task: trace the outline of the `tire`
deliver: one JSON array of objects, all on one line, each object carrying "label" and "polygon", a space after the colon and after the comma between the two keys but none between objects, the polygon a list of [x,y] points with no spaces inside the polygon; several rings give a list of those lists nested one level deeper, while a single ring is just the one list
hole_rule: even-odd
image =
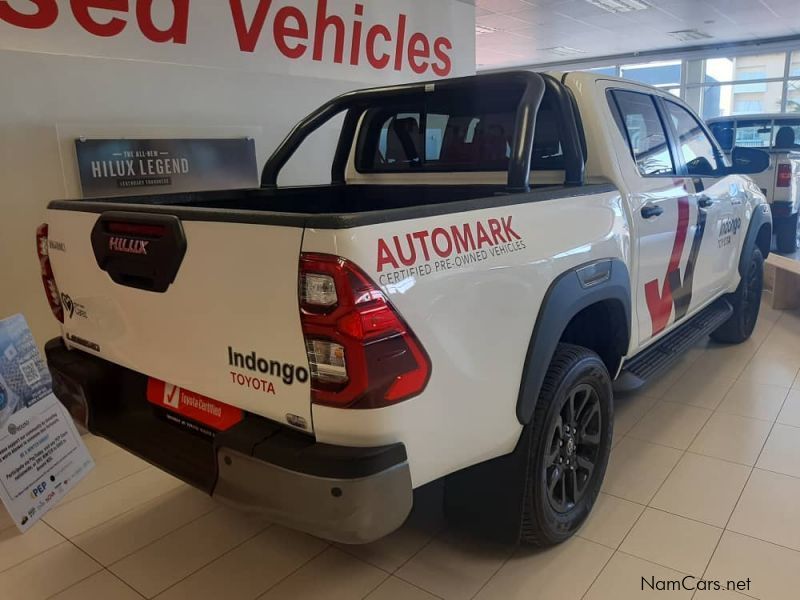
[{"label": "tire", "polygon": [[[559,343],[544,380],[532,421],[527,427],[532,428],[529,460],[526,461],[526,477],[522,519],[521,540],[528,544],[544,547],[563,542],[574,534],[589,515],[599,492],[605,473],[612,440],[613,418],[613,396],[610,377],[604,364],[597,354],[580,346]],[[578,423],[577,432],[572,430]]]},{"label": "tire", "polygon": [[749,261],[746,273],[742,278],[736,290],[729,298],[734,310],[730,318],[709,335],[714,341],[725,343],[742,343],[750,337],[754,329],[759,314],[763,284],[763,272],[764,260],[759,248],[754,248]]},{"label": "tire", "polygon": [[798,213],[787,218],[779,220],[775,225],[776,245],[778,252],[785,254],[793,253],[797,250],[798,224]]}]

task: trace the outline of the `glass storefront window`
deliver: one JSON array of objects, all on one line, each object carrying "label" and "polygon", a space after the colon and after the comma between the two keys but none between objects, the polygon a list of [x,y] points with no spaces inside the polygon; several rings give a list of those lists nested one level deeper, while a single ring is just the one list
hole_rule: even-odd
[{"label": "glass storefront window", "polygon": [[[644,63],[616,64],[581,70],[604,75],[615,76],[655,86],[683,99],[705,119],[722,116],[751,115],[769,113],[778,113],[782,111],[800,113],[800,49],[794,51],[734,56],[723,56],[699,59],[654,61]],[[788,59],[788,82],[785,77]]]},{"label": "glass storefront window", "polygon": [[783,84],[781,80],[774,82],[763,82],[756,92],[753,85],[748,83],[741,84],[708,86],[703,88],[701,107],[701,115],[705,119],[721,116],[780,112],[783,92]]},{"label": "glass storefront window", "polygon": [[[785,52],[767,54],[712,58],[704,60],[703,79],[702,83],[711,84],[721,82],[728,82],[775,78],[782,79],[784,75],[785,61],[786,56]],[[688,83],[701,83],[691,81]]]},{"label": "glass storefront window", "polygon": [[790,62],[789,77],[800,77],[800,51],[794,51],[791,56]]},{"label": "glass storefront window", "polygon": [[647,63],[623,65],[620,66],[621,77],[634,81],[658,87],[672,88],[676,87],[680,88],[682,61],[676,61],[654,62]]},{"label": "glass storefront window", "polygon": [[618,76],[617,70],[617,66],[611,66],[609,67],[602,67],[587,69],[582,69],[582,71],[596,74],[610,76],[614,77]]},{"label": "glass storefront window", "polygon": [[787,85],[787,93],[786,112],[793,113],[800,113],[800,80],[790,80]]}]

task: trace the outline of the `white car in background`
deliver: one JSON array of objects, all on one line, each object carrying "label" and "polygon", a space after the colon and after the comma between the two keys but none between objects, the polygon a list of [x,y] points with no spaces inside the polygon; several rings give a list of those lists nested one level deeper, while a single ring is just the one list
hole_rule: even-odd
[{"label": "white car in background", "polygon": [[798,210],[800,206],[800,190],[798,186],[800,150],[800,115],[782,114],[760,114],[756,115],[721,117],[707,120],[709,127],[724,151],[730,155],[735,147],[759,148],[770,153],[770,167],[766,171],[751,176],[771,204],[777,248],[780,253],[794,253],[798,246]]}]

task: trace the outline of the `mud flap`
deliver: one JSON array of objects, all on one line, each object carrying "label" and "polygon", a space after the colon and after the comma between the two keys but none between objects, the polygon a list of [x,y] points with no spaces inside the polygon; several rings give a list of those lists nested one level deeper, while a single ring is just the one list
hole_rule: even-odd
[{"label": "mud flap", "polygon": [[523,524],[524,504],[527,500],[526,491],[530,469],[532,428],[526,425],[513,452],[509,454],[469,467],[448,476],[445,481],[444,508],[448,521],[460,529],[503,544],[516,544],[520,543]]}]

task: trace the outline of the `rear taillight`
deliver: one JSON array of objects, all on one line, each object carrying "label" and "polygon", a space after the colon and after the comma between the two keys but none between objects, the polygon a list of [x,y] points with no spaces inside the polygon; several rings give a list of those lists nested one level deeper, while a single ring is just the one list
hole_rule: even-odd
[{"label": "rear taillight", "polygon": [[792,176],[792,168],[791,164],[783,163],[778,166],[777,174],[777,178],[776,187],[790,187]]},{"label": "rear taillight", "polygon": [[378,408],[406,400],[421,393],[427,384],[431,370],[430,360],[418,339],[375,283],[353,263],[334,255],[303,253],[300,262],[299,294],[302,325],[312,378],[312,398],[315,403],[344,408]]},{"label": "rear taillight", "polygon": [[42,280],[50,308],[54,315],[60,322],[64,323],[64,314],[60,294],[56,284],[49,258],[48,239],[48,224],[43,224],[38,227],[36,232],[37,244],[37,253],[39,260]]},{"label": "rear taillight", "polygon": [[107,231],[115,234],[157,238],[163,237],[166,233],[166,226],[142,223],[116,222],[106,222]]}]

